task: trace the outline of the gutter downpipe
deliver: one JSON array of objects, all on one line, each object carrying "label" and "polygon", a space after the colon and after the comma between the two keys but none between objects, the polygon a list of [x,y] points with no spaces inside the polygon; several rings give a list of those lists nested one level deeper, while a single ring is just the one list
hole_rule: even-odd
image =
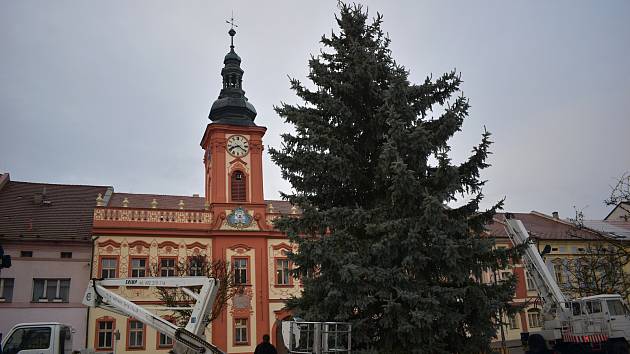
[{"label": "gutter downpipe", "polygon": [[[94,253],[95,241],[100,237],[98,236],[93,236],[92,239],[91,255],[90,264],[90,268],[89,279],[93,278],[92,277],[94,266]],[[85,344],[85,348],[88,348],[88,343],[90,317],[90,307],[87,307],[86,318],[86,323]]]}]

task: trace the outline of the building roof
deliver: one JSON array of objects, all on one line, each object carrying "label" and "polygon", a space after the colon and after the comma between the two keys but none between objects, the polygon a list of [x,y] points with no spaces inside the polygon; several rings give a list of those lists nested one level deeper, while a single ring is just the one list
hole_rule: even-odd
[{"label": "building roof", "polygon": [[[536,211],[528,213],[511,213],[514,219],[520,220],[524,225],[528,231],[531,237],[543,240],[597,240],[603,238],[598,232],[585,228],[581,228],[567,221],[550,216]],[[505,214],[497,214],[494,219],[494,223],[488,225],[488,232],[493,236],[499,238],[506,238],[508,237],[504,227]]]},{"label": "building roof", "polygon": [[69,185],[13,181],[7,180],[0,190],[0,240],[37,240],[60,241],[90,241],[93,218],[93,210],[96,205],[96,199],[99,193],[104,196],[109,187],[105,186],[75,185]]},{"label": "building roof", "polygon": [[616,239],[626,241],[630,240],[630,222],[626,221],[599,220],[584,220],[583,222],[584,226],[597,231],[605,233],[611,236]]},{"label": "building roof", "polygon": [[622,210],[621,214],[623,214],[619,217],[624,219],[624,221],[628,221],[628,219],[630,215],[630,203],[624,202],[620,202],[612,209],[606,217],[604,217],[604,220],[609,220],[614,213],[618,210]]}]

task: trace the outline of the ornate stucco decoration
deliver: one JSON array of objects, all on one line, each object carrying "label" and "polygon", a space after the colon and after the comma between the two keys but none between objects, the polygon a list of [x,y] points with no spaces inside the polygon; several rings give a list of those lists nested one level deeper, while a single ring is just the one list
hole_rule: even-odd
[{"label": "ornate stucco decoration", "polygon": [[253,222],[253,217],[247,210],[242,207],[237,207],[230,212],[226,217],[226,221],[227,225],[231,228],[242,229],[249,229]]}]

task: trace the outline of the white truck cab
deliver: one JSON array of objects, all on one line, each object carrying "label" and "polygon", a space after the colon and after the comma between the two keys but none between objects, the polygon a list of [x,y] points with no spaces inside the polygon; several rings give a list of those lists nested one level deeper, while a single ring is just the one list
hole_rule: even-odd
[{"label": "white truck cab", "polygon": [[40,323],[30,323],[18,324],[11,329],[2,340],[2,354],[68,354],[72,353],[72,328],[64,324],[53,322],[42,322]]},{"label": "white truck cab", "polygon": [[582,317],[587,324],[592,324],[601,323],[602,331],[607,333],[610,338],[630,338],[630,312],[626,306],[621,296],[616,294],[603,294],[575,299],[572,303],[572,311],[575,318]]}]

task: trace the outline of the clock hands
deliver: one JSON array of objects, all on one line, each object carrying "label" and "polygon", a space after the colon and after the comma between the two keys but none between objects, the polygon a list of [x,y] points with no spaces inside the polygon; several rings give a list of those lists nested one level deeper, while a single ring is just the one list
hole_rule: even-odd
[{"label": "clock hands", "polygon": [[230,147],[229,148],[228,150],[232,153],[234,153],[234,150],[237,148],[244,152],[245,154],[247,151],[243,146],[239,145],[235,145]]},{"label": "clock hands", "polygon": [[[243,136],[235,135],[228,139],[227,149],[230,154],[237,157],[243,156],[247,154],[249,146],[248,145],[248,141]],[[238,150],[236,149],[240,149],[240,153]]]}]

